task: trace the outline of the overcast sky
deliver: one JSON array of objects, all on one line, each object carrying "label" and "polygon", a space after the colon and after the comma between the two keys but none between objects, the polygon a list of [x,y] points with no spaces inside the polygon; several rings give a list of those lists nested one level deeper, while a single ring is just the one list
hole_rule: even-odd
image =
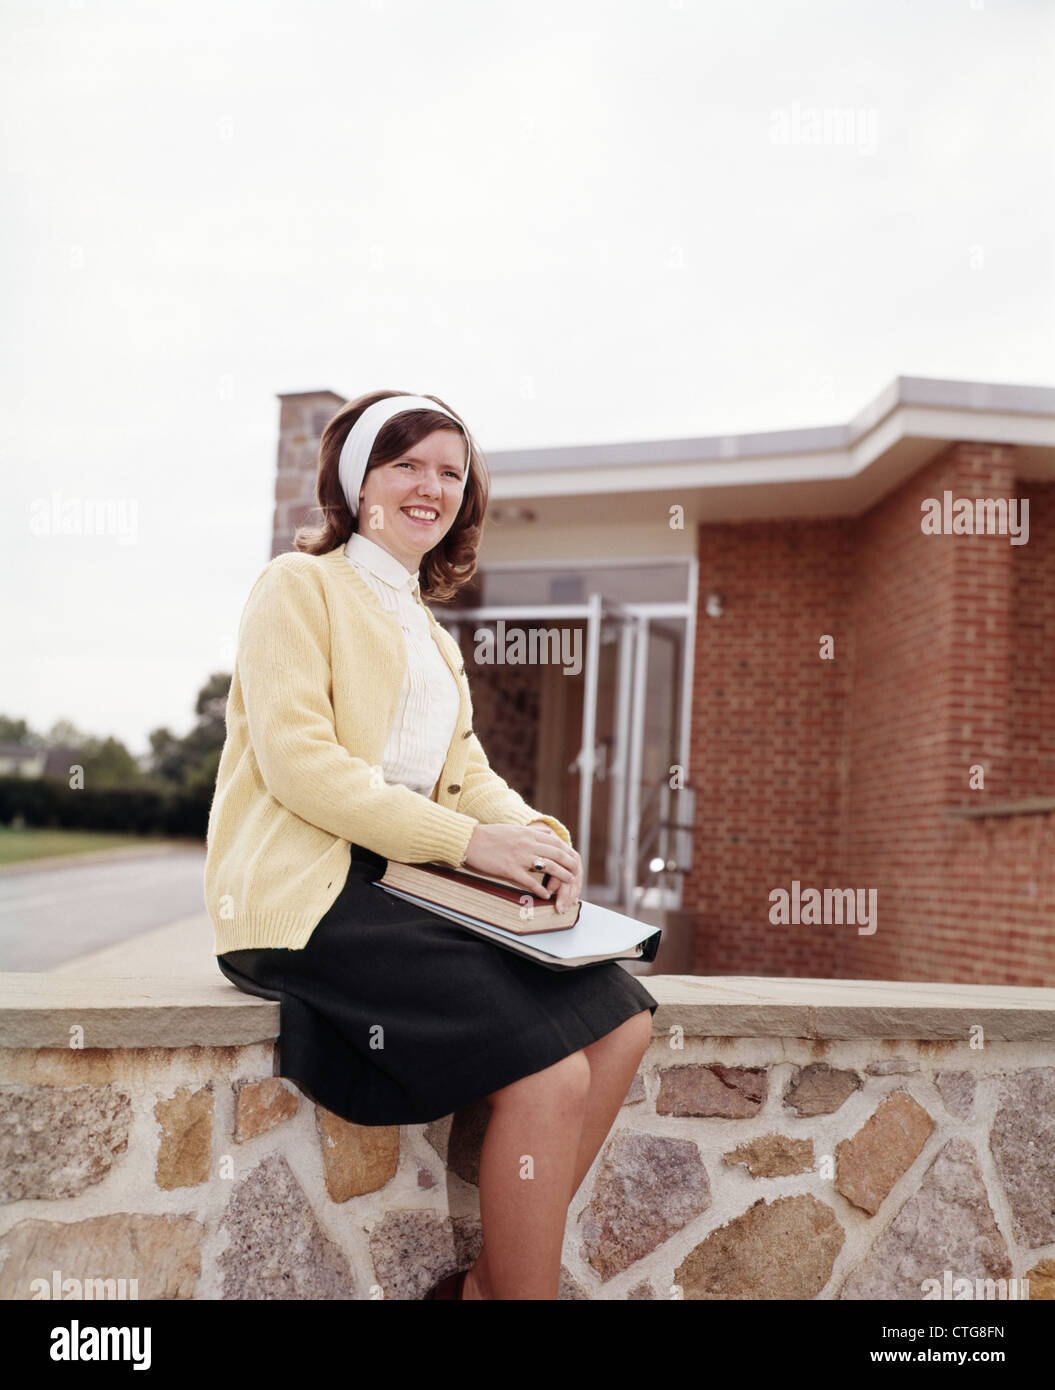
[{"label": "overcast sky", "polygon": [[[212,671],[230,670],[240,610],[270,551],[279,393],[328,387],[347,397],[376,388],[436,392],[464,415],[484,450],[715,434],[843,423],[899,375],[1055,385],[1052,156],[1055,109],[1055,4],[1050,0],[595,0],[453,0],[181,0],[181,4],[90,0],[9,0],[0,7],[0,100],[4,114],[2,544],[5,614],[0,711],[44,731],[60,716],[144,752],[150,728],[189,729],[196,693]],[[67,535],[48,522],[56,506],[101,500],[127,507],[120,535]]]}]

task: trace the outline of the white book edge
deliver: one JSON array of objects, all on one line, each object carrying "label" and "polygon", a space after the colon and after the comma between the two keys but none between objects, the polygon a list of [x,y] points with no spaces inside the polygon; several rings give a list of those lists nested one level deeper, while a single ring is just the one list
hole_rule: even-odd
[{"label": "white book edge", "polygon": [[[557,931],[534,933],[519,933],[487,923],[391,886],[377,883],[385,891],[474,929],[483,934],[495,934],[513,941],[524,942],[556,960],[609,956],[612,951],[639,951],[643,943],[659,932],[661,928],[640,922],[595,904],[581,903],[580,921],[573,927]],[[602,920],[589,920],[600,913]],[[603,918],[614,918],[615,922],[605,922]]]}]

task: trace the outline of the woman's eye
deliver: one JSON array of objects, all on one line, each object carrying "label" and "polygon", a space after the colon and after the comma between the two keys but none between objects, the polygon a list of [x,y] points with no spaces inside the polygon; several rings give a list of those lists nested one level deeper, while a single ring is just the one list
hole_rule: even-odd
[{"label": "woman's eye", "polygon": [[[461,482],[461,476],[455,470],[447,470],[449,476],[453,477],[457,481]],[[404,466],[413,467],[414,465],[412,461],[406,460],[404,461],[398,461],[397,466]]]}]

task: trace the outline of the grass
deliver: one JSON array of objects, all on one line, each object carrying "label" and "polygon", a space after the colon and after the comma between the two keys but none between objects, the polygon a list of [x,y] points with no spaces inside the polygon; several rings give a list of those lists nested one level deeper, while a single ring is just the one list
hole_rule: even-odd
[{"label": "grass", "polygon": [[0,865],[54,856],[133,846],[165,846],[177,843],[191,843],[172,839],[124,833],[37,828],[15,829],[0,825]]}]

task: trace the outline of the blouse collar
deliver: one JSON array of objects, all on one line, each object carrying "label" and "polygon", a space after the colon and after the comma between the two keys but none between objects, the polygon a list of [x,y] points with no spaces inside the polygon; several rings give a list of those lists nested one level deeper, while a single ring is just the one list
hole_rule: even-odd
[{"label": "blouse collar", "polygon": [[391,554],[359,532],[354,532],[343,548],[349,561],[361,565],[377,578],[397,590],[404,590],[412,596],[418,596],[420,588],[418,573],[410,571]]}]

